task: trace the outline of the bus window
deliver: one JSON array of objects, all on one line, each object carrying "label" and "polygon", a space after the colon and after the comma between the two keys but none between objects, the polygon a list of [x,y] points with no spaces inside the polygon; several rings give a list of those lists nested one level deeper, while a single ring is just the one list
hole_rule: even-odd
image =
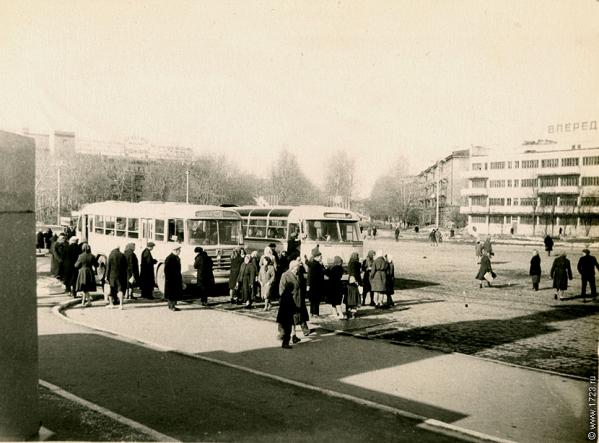
[{"label": "bus window", "polygon": [[104,217],[101,215],[95,215],[94,218],[95,232],[100,234],[104,234]]},{"label": "bus window", "polygon": [[300,225],[296,223],[290,223],[289,226],[289,238],[299,239],[300,235]]},{"label": "bus window", "polygon": [[339,227],[341,234],[342,241],[359,241],[361,240],[360,236],[357,222],[349,222],[339,221]]},{"label": "bus window", "polygon": [[127,221],[127,225],[128,237],[131,238],[138,238],[139,236],[139,219],[135,218],[129,218]]},{"label": "bus window", "polygon": [[114,235],[115,225],[115,217],[110,216],[106,216],[105,219],[105,235]]},{"label": "bus window", "polygon": [[164,233],[165,231],[164,220],[155,219],[155,240],[160,241],[164,241]]},{"label": "bus window", "polygon": [[241,235],[239,228],[238,222],[233,220],[218,220],[218,230],[219,240],[220,244],[227,245],[233,245],[240,244],[243,237]]},{"label": "bus window", "polygon": [[126,218],[124,217],[117,217],[116,220],[116,235],[120,237],[125,237],[126,235]]},{"label": "bus window", "polygon": [[283,239],[287,238],[286,227],[286,220],[274,220],[270,219],[268,225],[267,236],[268,238],[279,239]]},{"label": "bus window", "polygon": [[218,239],[217,220],[188,220],[188,232],[190,244],[203,245],[209,245],[218,244]]},{"label": "bus window", "polygon": [[167,241],[171,241],[184,242],[184,228],[182,219],[168,219],[168,236]]},{"label": "bus window", "polygon": [[307,233],[308,239],[318,241],[339,241],[339,234],[337,225],[337,221],[329,221],[311,220],[306,221]]},{"label": "bus window", "polygon": [[266,219],[250,219],[248,227],[248,237],[261,238],[266,238]]}]

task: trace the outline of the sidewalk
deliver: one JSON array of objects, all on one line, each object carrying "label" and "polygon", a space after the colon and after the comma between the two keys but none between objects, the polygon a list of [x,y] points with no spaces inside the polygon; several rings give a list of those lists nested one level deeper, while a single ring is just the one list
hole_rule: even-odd
[{"label": "sidewalk", "polygon": [[256,318],[240,311],[228,312],[210,307],[181,303],[181,312],[170,312],[164,303],[137,303],[126,306],[124,311],[105,309],[99,301],[94,307],[65,309],[62,314],[72,321],[163,349],[189,354],[201,359],[235,367],[256,374],[274,377],[356,397],[465,429],[500,438],[524,442],[551,441],[586,441],[588,383],[579,380],[502,364],[461,354],[443,353],[410,346],[401,346],[381,341],[361,340],[322,329],[305,338],[290,351],[283,350],[275,336],[277,326],[271,321]]}]

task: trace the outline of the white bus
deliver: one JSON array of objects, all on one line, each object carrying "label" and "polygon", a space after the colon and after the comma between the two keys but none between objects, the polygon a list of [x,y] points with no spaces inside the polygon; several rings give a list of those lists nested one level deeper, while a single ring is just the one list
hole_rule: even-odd
[{"label": "white bus", "polygon": [[132,203],[116,201],[107,201],[87,205],[78,211],[77,230],[80,240],[88,242],[101,265],[98,272],[102,277],[109,252],[119,245],[122,252],[127,243],[135,243],[137,256],[141,259],[141,253],[149,241],[156,243],[151,255],[158,261],[155,268],[156,281],[160,291],[164,292],[164,280],[163,263],[168,254],[172,252],[173,244],[178,242],[181,246],[180,256],[184,284],[191,285],[196,283],[196,271],[193,266],[196,246],[201,246],[213,260],[215,283],[223,283],[228,281],[232,250],[243,245],[241,217],[234,210],[213,206],[166,202],[146,202]]},{"label": "white bus", "polygon": [[354,212],[340,208],[332,207],[301,205],[303,206],[277,206],[267,207],[251,206],[233,207],[243,218],[243,230],[246,247],[251,251],[256,249],[261,253],[268,244],[273,243],[277,245],[277,251],[285,250],[289,256],[299,255],[310,257],[312,249],[318,246],[323,258],[323,264],[332,264],[335,256],[341,256],[346,267],[352,252],[358,252],[361,258],[363,254],[363,244],[358,224],[359,218]]}]

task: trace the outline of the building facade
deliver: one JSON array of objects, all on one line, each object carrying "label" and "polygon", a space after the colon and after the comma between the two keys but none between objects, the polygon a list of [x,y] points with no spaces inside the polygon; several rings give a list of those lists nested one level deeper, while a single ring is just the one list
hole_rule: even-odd
[{"label": "building facade", "polygon": [[532,236],[556,235],[577,236],[599,236],[599,143],[586,147],[578,143],[565,146],[544,140],[537,142],[527,142],[518,150],[511,153],[494,152],[478,147],[472,148],[470,154],[470,166],[465,175],[467,183],[461,194],[466,200],[460,211],[468,217],[469,231],[473,234],[512,234]]},{"label": "building facade", "polygon": [[461,207],[464,203],[464,198],[460,191],[467,186],[468,181],[464,174],[468,171],[469,165],[470,150],[455,150],[449,155],[423,171],[418,176],[418,181],[422,189],[422,205],[421,224],[435,224],[437,209],[437,186],[439,190],[439,225],[443,227],[452,227],[455,223],[454,214],[459,213]]}]

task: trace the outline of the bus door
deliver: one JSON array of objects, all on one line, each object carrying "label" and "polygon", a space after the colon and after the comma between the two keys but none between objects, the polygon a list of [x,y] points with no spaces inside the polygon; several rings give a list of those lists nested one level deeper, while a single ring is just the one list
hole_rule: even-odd
[{"label": "bus door", "polygon": [[80,237],[80,242],[88,242],[89,227],[88,222],[88,215],[86,214],[80,214],[77,221],[76,225],[77,231]]},{"label": "bus door", "polygon": [[148,242],[152,240],[154,235],[153,230],[154,226],[153,223],[153,219],[141,219],[141,229],[142,233],[141,246],[144,247],[146,246]]},{"label": "bus door", "polygon": [[301,253],[300,248],[301,250],[301,240],[300,223],[291,223],[291,221],[288,225],[287,255],[289,256],[292,254],[295,256],[299,256]]}]

